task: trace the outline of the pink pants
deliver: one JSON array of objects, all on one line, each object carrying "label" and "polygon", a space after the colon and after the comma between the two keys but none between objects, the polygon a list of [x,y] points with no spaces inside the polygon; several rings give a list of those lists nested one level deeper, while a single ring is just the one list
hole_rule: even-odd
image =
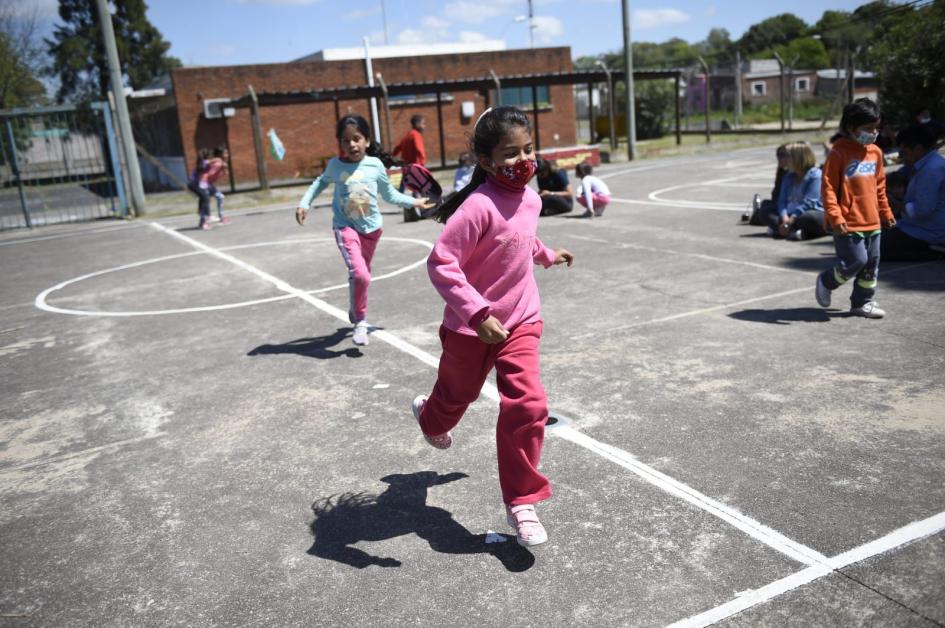
[{"label": "pink pants", "polygon": [[470,403],[477,399],[488,374],[495,366],[500,403],[496,434],[499,480],[504,503],[511,505],[536,503],[552,496],[548,479],[537,470],[540,458],[548,412],[546,395],[540,380],[539,350],[542,322],[517,326],[503,343],[491,345],[482,342],[478,337],[459,334],[441,326],[440,336],[443,349],[439,363],[438,378],[420,416],[420,427],[426,434],[435,435],[445,433],[457,425]]},{"label": "pink pants", "polygon": [[587,209],[592,210],[596,216],[601,216],[606,206],[612,201],[610,196],[598,193],[592,193],[592,200],[593,208],[587,208],[585,197],[582,194],[577,197],[578,202]]},{"label": "pink pants", "polygon": [[336,243],[341,253],[348,270],[349,280],[349,320],[353,323],[366,319],[368,298],[367,293],[371,279],[370,266],[377,245],[382,233],[381,229],[364,235],[351,227],[334,230]]}]

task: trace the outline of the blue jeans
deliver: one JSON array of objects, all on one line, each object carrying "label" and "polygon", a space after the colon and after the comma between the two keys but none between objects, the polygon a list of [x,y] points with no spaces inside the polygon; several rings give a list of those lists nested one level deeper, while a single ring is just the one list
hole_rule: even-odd
[{"label": "blue jeans", "polygon": [[870,235],[863,234],[855,235],[851,234],[834,236],[835,250],[840,262],[831,269],[823,272],[820,276],[823,285],[832,291],[850,279],[856,277],[851,297],[852,308],[860,307],[873,299],[877,282],[880,257],[881,233]]}]

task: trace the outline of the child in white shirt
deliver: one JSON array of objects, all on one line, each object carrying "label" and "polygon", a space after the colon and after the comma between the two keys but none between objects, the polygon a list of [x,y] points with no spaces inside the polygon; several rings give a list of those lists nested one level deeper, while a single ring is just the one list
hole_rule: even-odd
[{"label": "child in white shirt", "polygon": [[592,175],[592,166],[586,161],[577,165],[575,171],[576,177],[581,181],[577,193],[577,201],[588,210],[581,217],[602,216],[604,210],[611,200],[609,187],[601,179]]}]

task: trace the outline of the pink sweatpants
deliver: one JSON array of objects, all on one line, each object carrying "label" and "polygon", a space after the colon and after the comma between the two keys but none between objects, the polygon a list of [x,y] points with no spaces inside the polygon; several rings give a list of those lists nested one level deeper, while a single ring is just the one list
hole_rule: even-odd
[{"label": "pink sweatpants", "polygon": [[349,280],[349,318],[352,323],[367,319],[368,287],[371,281],[370,266],[377,245],[382,233],[381,229],[364,235],[351,227],[334,230],[336,243],[341,253],[348,270]]},{"label": "pink sweatpants", "polygon": [[499,480],[504,503],[508,505],[532,504],[551,497],[551,488],[548,480],[538,469],[548,414],[547,400],[540,378],[539,350],[542,322],[515,327],[504,342],[492,345],[482,342],[478,337],[459,334],[441,326],[440,336],[443,349],[439,363],[438,378],[420,416],[420,428],[427,434],[438,435],[448,431],[457,425],[470,403],[477,399],[488,374],[495,366],[500,403],[496,434]]},{"label": "pink sweatpants", "polygon": [[592,203],[594,207],[588,209],[585,198],[582,194],[577,197],[578,202],[587,209],[592,210],[596,216],[601,216],[603,213],[605,208],[611,201],[611,197],[608,195],[597,193],[592,193]]}]

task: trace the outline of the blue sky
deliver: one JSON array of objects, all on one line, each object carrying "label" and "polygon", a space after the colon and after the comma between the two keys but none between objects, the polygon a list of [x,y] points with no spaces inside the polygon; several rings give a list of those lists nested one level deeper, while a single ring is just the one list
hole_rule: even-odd
[{"label": "blue sky", "polygon": [[[170,52],[188,65],[221,65],[286,62],[325,48],[359,46],[366,35],[376,44],[384,44],[385,31],[381,0],[148,0],[150,20],[172,44]],[[528,0],[384,0],[389,43],[453,42],[481,39],[504,39],[508,48],[521,48],[530,45],[527,24],[514,18],[527,14]],[[726,28],[736,39],[751,25],[788,9],[812,25],[826,9],[853,10],[864,0],[796,0],[792,2],[728,0],[672,0],[668,2],[630,0],[633,41],[662,41],[677,36],[692,42],[701,41],[712,27]],[[570,46],[574,57],[616,50],[622,46],[621,0],[533,0],[535,45]],[[44,14],[55,18],[57,0],[26,0]]]}]

